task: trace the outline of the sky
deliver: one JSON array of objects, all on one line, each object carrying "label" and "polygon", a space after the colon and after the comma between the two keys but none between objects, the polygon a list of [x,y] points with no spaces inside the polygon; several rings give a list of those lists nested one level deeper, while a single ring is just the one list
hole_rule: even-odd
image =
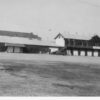
[{"label": "sky", "polygon": [[78,34],[87,35],[96,34],[100,35],[100,0],[0,0],[0,30],[21,31],[19,32],[32,32],[40,36],[44,39],[51,40],[60,32],[61,33],[65,33],[69,32],[74,34],[74,33],[78,32]]}]

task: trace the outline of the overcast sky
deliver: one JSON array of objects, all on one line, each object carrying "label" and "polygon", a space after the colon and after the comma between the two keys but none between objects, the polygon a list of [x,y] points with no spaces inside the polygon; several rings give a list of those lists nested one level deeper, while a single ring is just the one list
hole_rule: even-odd
[{"label": "overcast sky", "polygon": [[0,0],[0,30],[6,30],[19,31],[28,32],[32,32],[41,36],[44,38],[48,38],[49,39],[54,37],[59,32],[68,32],[68,31],[73,33],[77,32],[80,34],[92,33],[90,34],[96,33],[100,34],[100,0]]}]

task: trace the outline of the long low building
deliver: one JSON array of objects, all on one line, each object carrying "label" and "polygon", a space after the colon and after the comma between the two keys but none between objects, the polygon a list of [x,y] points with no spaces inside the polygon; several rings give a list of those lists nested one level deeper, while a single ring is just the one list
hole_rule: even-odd
[{"label": "long low building", "polygon": [[[32,36],[32,33],[27,33],[15,32],[11,32],[11,35],[10,32],[6,31],[4,31],[4,36],[3,34],[1,34],[3,31],[0,33],[0,44],[1,50],[4,46],[5,48],[6,49],[2,49],[6,52],[10,52],[8,53],[14,52],[19,53],[25,51],[24,49],[27,47],[32,47],[30,48],[34,47],[33,50],[36,46],[37,48],[42,47],[46,47],[44,48],[50,47],[52,49],[57,48],[61,48],[64,46],[59,46],[55,44],[57,43],[46,41],[44,41],[39,38],[40,39],[36,38],[35,39],[33,34]],[[36,37],[36,34],[35,36]]]}]

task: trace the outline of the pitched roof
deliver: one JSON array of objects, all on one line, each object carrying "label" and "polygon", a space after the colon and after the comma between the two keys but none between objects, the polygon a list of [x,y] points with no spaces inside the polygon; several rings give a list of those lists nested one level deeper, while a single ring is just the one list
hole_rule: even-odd
[{"label": "pitched roof", "polygon": [[[56,36],[61,35],[61,36],[66,39],[70,38],[68,39],[72,39],[85,40],[90,40],[91,38],[91,36],[87,35],[76,34],[64,33],[60,33]],[[57,38],[58,37],[56,37],[56,38]]]},{"label": "pitched roof", "polygon": [[41,40],[42,39],[38,36],[32,33],[20,32],[7,31],[0,30],[0,36],[5,36],[18,37],[31,38],[37,39]]},{"label": "pitched roof", "polygon": [[57,46],[56,43],[54,43],[47,41],[43,41],[42,39],[42,41],[34,39],[25,38],[21,37],[16,37],[4,36],[0,36],[0,42],[3,43],[7,43],[18,44],[31,45],[45,46],[57,47],[61,47],[59,46]]}]

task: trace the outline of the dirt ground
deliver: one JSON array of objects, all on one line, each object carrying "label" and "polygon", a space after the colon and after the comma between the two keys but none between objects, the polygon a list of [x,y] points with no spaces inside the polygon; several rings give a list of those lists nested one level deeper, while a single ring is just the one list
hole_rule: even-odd
[{"label": "dirt ground", "polygon": [[29,54],[14,54],[0,53],[0,96],[100,96],[100,58],[98,57],[86,57],[68,56],[49,55]]}]

